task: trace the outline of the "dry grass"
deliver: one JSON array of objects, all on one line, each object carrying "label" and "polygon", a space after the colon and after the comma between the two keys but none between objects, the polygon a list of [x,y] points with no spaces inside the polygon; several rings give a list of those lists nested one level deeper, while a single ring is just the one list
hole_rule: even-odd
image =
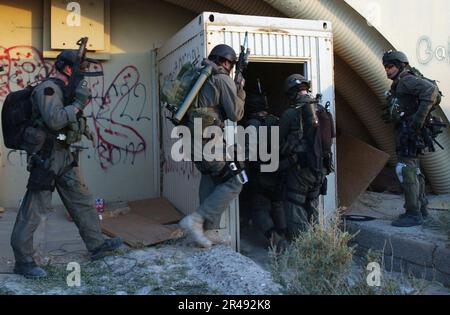
[{"label": "dry grass", "polygon": [[446,233],[450,236],[450,212],[448,211],[444,211],[437,214],[430,214],[428,218],[424,221],[424,227],[437,231]]},{"label": "dry grass", "polygon": [[[370,272],[365,267],[370,262],[377,262],[383,267],[382,254],[371,251],[360,265],[353,263],[355,248],[348,245],[350,240],[355,236],[341,229],[341,222],[339,212],[332,220],[331,224],[327,227],[317,223],[311,224],[307,230],[299,235],[293,242],[288,250],[280,254],[275,249],[271,249],[272,267],[272,273],[275,280],[283,286],[285,294],[302,295],[369,295],[373,294],[392,295],[419,293],[418,289],[405,290],[402,281],[391,276],[388,272],[382,271],[382,279],[380,287],[368,286],[367,279]],[[407,285],[411,288],[411,281]]]}]

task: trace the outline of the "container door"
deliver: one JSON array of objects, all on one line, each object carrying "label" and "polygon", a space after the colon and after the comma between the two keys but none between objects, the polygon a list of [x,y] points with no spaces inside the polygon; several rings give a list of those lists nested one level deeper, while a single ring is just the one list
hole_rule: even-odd
[{"label": "container door", "polygon": [[[189,161],[184,161],[178,162],[174,161],[171,155],[172,146],[179,139],[171,137],[174,126],[172,122],[166,117],[170,116],[170,112],[160,104],[160,117],[161,163],[161,192],[162,196],[168,199],[177,209],[186,214],[194,212],[199,204],[199,189],[201,176],[200,172],[196,169],[194,163]],[[206,45],[205,40],[204,24],[202,22],[203,16],[201,15],[179,32],[164,46],[158,50],[159,88],[168,80],[175,79],[184,63],[196,61],[200,63],[209,53],[210,47]],[[221,233],[227,233],[231,235],[232,239],[232,247],[237,250],[238,231],[234,222],[239,222],[238,217],[238,202],[231,203],[229,208],[222,217],[220,225]],[[166,56],[160,56],[162,52]],[[232,219],[233,225],[229,224]]]}]

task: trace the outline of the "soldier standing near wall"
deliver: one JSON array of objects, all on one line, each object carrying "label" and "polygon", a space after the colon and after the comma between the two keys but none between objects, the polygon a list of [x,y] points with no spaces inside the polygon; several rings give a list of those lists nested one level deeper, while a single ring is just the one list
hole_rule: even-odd
[{"label": "soldier standing near wall", "polygon": [[[180,226],[189,233],[200,247],[209,248],[214,244],[223,243],[228,240],[215,235],[212,230],[205,232],[204,226],[206,222],[206,229],[218,227],[221,216],[233,199],[237,198],[242,188],[242,184],[237,176],[242,171],[231,166],[238,164],[219,160],[208,161],[204,160],[195,162],[197,169],[202,173],[199,193],[200,201],[200,206],[194,213],[187,216],[180,222]],[[188,112],[190,121],[196,117],[201,118],[205,122],[223,127],[223,122],[228,119],[234,122],[241,120],[244,114],[244,108],[245,92],[243,88],[244,80],[238,87],[229,75],[237,62],[237,56],[232,47],[223,44],[214,47],[208,58],[214,65],[214,71],[198,94],[198,106]],[[203,140],[203,145],[210,139]],[[208,127],[204,122],[203,128]]]},{"label": "soldier standing near wall", "polygon": [[398,163],[396,169],[397,174],[405,195],[405,206],[406,212],[391,224],[398,227],[409,227],[423,224],[423,220],[428,214],[426,207],[427,203],[425,191],[425,178],[420,169],[420,162],[418,156],[425,148],[424,136],[426,129],[426,123],[429,119],[430,111],[440,98],[440,94],[436,84],[429,80],[424,78],[420,73],[416,73],[415,69],[410,66],[407,56],[399,51],[388,51],[383,56],[382,61],[388,78],[393,81],[389,95],[389,102],[388,111],[384,118],[391,122],[395,123],[395,129],[396,149],[398,157]]},{"label": "soldier standing near wall", "polygon": [[86,81],[82,80],[75,92],[74,100],[67,99],[67,87],[71,76],[74,71],[73,67],[77,56],[76,51],[66,50],[57,57],[55,65],[57,72],[55,77],[46,80],[38,85],[34,90],[31,97],[33,114],[33,123],[46,133],[46,140],[41,150],[29,157],[29,167],[30,175],[25,196],[19,210],[11,238],[11,243],[16,260],[14,272],[30,278],[41,278],[46,276],[46,272],[41,268],[37,266],[33,258],[33,235],[41,221],[51,207],[52,192],[56,189],[79,230],[81,236],[93,259],[98,259],[121,246],[123,241],[119,238],[106,239],[102,234],[98,215],[94,207],[94,201],[83,180],[73,154],[70,150],[70,144],[79,141],[83,134],[89,135],[83,112],[90,99],[90,93]]}]

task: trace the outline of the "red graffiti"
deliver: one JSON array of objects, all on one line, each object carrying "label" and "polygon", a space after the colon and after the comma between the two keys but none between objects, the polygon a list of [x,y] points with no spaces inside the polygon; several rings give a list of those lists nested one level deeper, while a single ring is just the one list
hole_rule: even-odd
[{"label": "red graffiti", "polygon": [[[145,139],[135,127],[139,123],[145,123],[151,120],[145,114],[147,108],[147,91],[145,86],[140,80],[140,74],[136,67],[130,65],[121,70],[114,78],[109,86],[105,87],[104,76],[88,78],[93,97],[91,103],[86,110],[87,117],[91,118],[97,138],[96,155],[102,169],[106,170],[110,166],[120,163],[129,163],[133,165],[137,154],[145,154],[147,146]],[[8,93],[22,89],[28,85],[38,83],[54,73],[54,67],[43,59],[42,53],[34,47],[28,46],[17,46],[6,48],[0,46],[0,104],[5,98]],[[103,65],[91,65],[92,71],[103,70]],[[129,123],[133,122],[133,126]]]},{"label": "red graffiti", "polygon": [[22,89],[31,84],[34,84],[46,78],[54,71],[53,66],[45,62],[40,51],[33,47],[29,46],[15,46],[8,48],[0,46],[0,69],[3,68],[0,72],[0,101],[3,101],[8,93]]},{"label": "red graffiti", "polygon": [[[107,169],[109,165],[115,165],[119,161],[127,160],[134,165],[135,155],[146,152],[147,145],[143,136],[134,128],[123,121],[134,121],[135,123],[144,120],[150,120],[149,117],[144,116],[144,112],[146,104],[146,88],[140,81],[140,74],[136,67],[132,66],[127,66],[117,74],[110,85],[106,89],[104,86],[104,77],[88,78],[92,92],[92,116],[93,123],[97,136],[97,154],[102,168]],[[97,71],[102,70],[102,65],[92,65],[92,71]]]}]

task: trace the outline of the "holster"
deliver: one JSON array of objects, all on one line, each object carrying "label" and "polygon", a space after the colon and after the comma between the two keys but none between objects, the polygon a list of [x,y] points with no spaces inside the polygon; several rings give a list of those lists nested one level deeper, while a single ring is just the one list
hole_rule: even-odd
[{"label": "holster", "polygon": [[56,175],[53,170],[47,169],[41,166],[36,166],[31,169],[29,180],[28,179],[27,189],[31,191],[54,191],[55,187],[55,181]]}]

